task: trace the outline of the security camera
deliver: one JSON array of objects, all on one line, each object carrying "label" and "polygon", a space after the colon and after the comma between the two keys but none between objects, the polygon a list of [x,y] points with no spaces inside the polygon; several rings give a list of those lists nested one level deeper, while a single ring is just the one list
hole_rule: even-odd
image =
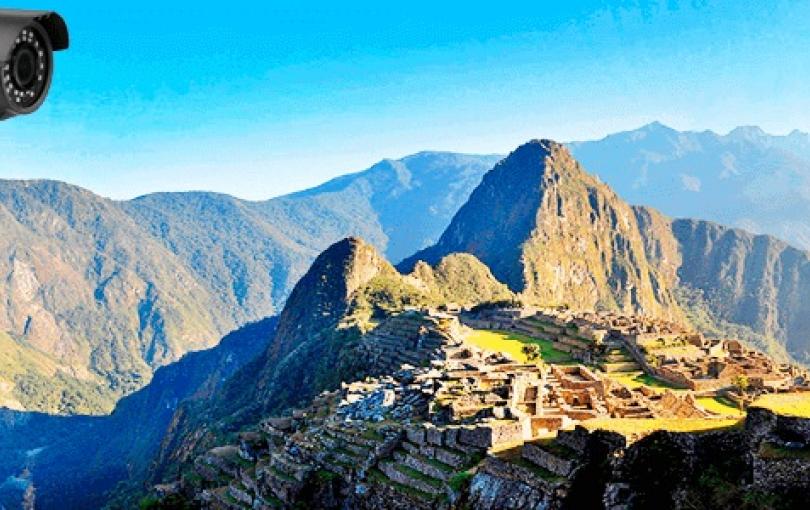
[{"label": "security camera", "polygon": [[69,43],[67,27],[62,17],[53,11],[0,10],[0,82],[2,89],[0,96],[0,121],[22,114],[29,114],[37,110],[44,101],[49,89],[53,73],[53,52],[67,48]]}]

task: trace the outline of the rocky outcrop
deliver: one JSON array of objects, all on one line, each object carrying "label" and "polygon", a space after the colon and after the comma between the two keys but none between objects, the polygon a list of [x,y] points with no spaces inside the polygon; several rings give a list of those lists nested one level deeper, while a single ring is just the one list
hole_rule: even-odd
[{"label": "rocky outcrop", "polygon": [[444,257],[433,267],[422,261],[417,262],[408,278],[411,282],[436,296],[439,302],[446,303],[453,303],[460,306],[472,306],[480,303],[510,300],[514,298],[514,294],[502,283],[495,278],[488,267],[474,256],[468,253],[454,253]]}]

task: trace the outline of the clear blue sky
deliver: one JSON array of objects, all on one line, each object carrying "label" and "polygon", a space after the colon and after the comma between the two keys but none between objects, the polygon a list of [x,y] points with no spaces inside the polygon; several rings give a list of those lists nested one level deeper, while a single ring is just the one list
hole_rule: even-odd
[{"label": "clear blue sky", "polygon": [[738,125],[756,124],[773,133],[810,128],[810,2],[592,2],[464,3],[439,8],[432,3],[398,2],[394,9],[373,3],[181,2],[145,0],[122,2],[20,0],[15,7],[56,9],[65,16],[70,28],[72,48],[57,55],[55,81],[46,105],[37,114],[0,123],[0,178],[54,178],[82,185],[106,196],[122,199],[157,190],[210,189],[257,200],[313,185],[335,175],[366,168],[377,160],[430,149],[488,153],[505,152],[529,138],[588,139],[658,120],[680,129],[713,129],[722,133]]}]

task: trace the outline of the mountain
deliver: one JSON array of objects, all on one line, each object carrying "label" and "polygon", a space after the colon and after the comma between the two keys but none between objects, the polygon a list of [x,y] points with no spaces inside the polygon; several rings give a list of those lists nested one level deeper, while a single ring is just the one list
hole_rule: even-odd
[{"label": "mountain", "polygon": [[[94,386],[102,398],[129,393],[149,380],[153,368],[178,359],[184,352],[210,346],[232,325],[227,313],[180,260],[149,235],[113,202],[69,185],[47,181],[3,181],[0,186],[0,328],[29,356],[48,357],[55,365],[55,370],[41,370],[42,364],[31,364],[27,372],[7,381],[21,405],[48,412],[98,411],[100,406],[90,391],[43,399],[42,392],[49,392],[52,374],[77,382],[65,390]],[[0,377],[7,378],[13,375],[6,371]]]},{"label": "mountain", "polygon": [[799,248],[810,250],[810,135],[796,131],[784,136],[769,135],[757,127],[739,127],[724,135],[708,131],[678,131],[656,122],[635,130],[613,134],[600,140],[569,143],[570,148],[575,157],[630,202],[654,207],[671,216],[678,217],[700,218],[758,233],[775,236]]},{"label": "mountain", "polygon": [[397,160],[386,160],[363,172],[338,178],[317,188],[262,202],[251,202],[216,193],[160,193],[122,202],[108,200],[77,187],[52,181],[0,181],[0,341],[10,344],[0,362],[0,402],[15,408],[67,414],[109,412],[115,400],[143,386],[157,368],[180,358],[186,352],[210,347],[229,330],[278,312],[295,284],[323,248],[348,235],[361,235],[394,258],[416,250],[435,238],[497,156],[474,156],[425,152]]},{"label": "mountain", "polygon": [[398,267],[409,272],[418,260],[434,263],[450,253],[465,252],[473,254],[489,267],[496,278],[535,303],[566,304],[578,309],[598,307],[640,312],[649,315],[671,318],[681,314],[671,290],[656,267],[647,261],[643,238],[632,209],[605,185],[585,172],[564,146],[550,140],[535,140],[519,147],[487,173],[466,204],[460,209],[436,244],[407,259]]},{"label": "mountain", "polygon": [[[114,505],[127,508],[145,479],[148,484],[189,476],[189,466],[198,454],[214,446],[235,440],[238,432],[270,414],[284,412],[348,381],[361,380],[372,372],[367,347],[371,337],[385,346],[385,325],[401,332],[404,323],[390,323],[392,313],[454,301],[470,306],[486,301],[523,300],[640,311],[665,317],[682,315],[722,334],[730,328],[751,333],[756,341],[778,340],[797,358],[806,344],[801,332],[808,254],[767,236],[758,236],[697,220],[673,220],[647,207],[631,207],[579,165],[564,146],[546,139],[523,144],[487,174],[435,244],[400,264],[398,272],[372,244],[353,237],[337,241],[318,255],[291,291],[275,328],[259,325],[238,330],[213,350],[190,354],[178,363],[159,370],[149,386],[123,400],[111,417],[50,417],[7,412],[0,457],[9,459],[4,472],[19,477],[29,465],[41,505],[53,508],[60,493],[84,494],[81,506],[92,506],[106,497],[100,493],[120,482]],[[229,350],[238,345],[248,349],[232,364]],[[185,252],[178,248],[168,253],[182,260]],[[182,366],[203,359],[188,373]],[[242,217],[256,218],[248,211]]]},{"label": "mountain", "polygon": [[810,292],[810,254],[769,236],[758,235],[700,220],[672,220],[648,207],[631,207],[602,182],[586,173],[562,145],[546,140],[536,140],[519,147],[487,173],[436,244],[401,262],[398,269],[409,272],[421,259],[431,263],[453,252],[470,252],[491,268],[493,275],[529,301],[541,304],[566,304],[576,308],[597,308],[639,312],[666,318],[688,318],[704,331],[720,336],[731,333],[784,360],[788,355],[805,363],[810,362],[807,297]]},{"label": "mountain", "polygon": [[707,222],[692,220],[674,220],[671,225],[671,231],[678,243],[682,261],[678,270],[679,280],[682,286],[699,290],[708,307],[716,317],[724,321],[743,325],[758,333],[777,340],[794,359],[810,365],[810,253],[794,248],[771,236],[757,235]]},{"label": "mountain", "polygon": [[[504,285],[496,281],[482,263],[470,255],[451,254],[433,267],[422,264],[413,274],[401,275],[373,246],[358,238],[347,238],[332,245],[319,256],[295,287],[280,316],[275,338],[260,356],[233,375],[209,400],[189,402],[178,407],[176,417],[150,472],[150,482],[155,483],[182,475],[194,456],[269,414],[281,412],[309,400],[322,391],[335,389],[344,381],[360,379],[371,372],[370,359],[357,350],[362,338],[393,314],[408,309],[444,304],[449,295],[452,301],[474,305],[493,299],[509,299],[513,296]],[[481,297],[469,295],[471,288],[481,290]]]},{"label": "mountain", "polygon": [[100,508],[109,497],[106,493],[118,485],[119,494],[126,495],[131,490],[138,492],[142,489],[137,481],[145,479],[151,461],[157,453],[181,402],[206,402],[229,377],[262,352],[273,338],[277,322],[276,317],[249,324],[225,336],[217,346],[210,349],[187,354],[177,362],[159,369],[147,386],[120,400],[110,416],[56,416],[39,413],[0,410],[0,479],[8,481],[0,484],[0,504],[5,508],[18,508],[25,488],[32,482],[35,488],[37,508]]},{"label": "mountain", "polygon": [[[365,171],[336,178],[318,187],[264,203],[271,211],[283,204],[320,201],[331,211],[340,208],[339,204],[358,204],[359,211],[347,215],[348,222],[355,226],[361,221],[373,222],[378,231],[373,233],[365,231],[345,232],[340,236],[357,235],[381,249],[387,259],[396,262],[411,254],[416,250],[432,244],[447,225],[450,219],[479,183],[482,175],[501,159],[502,155],[475,155],[439,152],[422,152],[397,160],[384,160]],[[304,227],[307,221],[298,221]]]}]

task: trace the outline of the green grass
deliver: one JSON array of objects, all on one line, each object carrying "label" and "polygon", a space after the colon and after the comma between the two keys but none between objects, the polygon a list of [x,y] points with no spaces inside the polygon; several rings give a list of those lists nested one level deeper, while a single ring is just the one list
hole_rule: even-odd
[{"label": "green grass", "polygon": [[764,408],[768,409],[778,414],[806,418],[810,418],[810,392],[805,392],[801,393],[773,394],[767,394],[759,397],[751,406]]},{"label": "green grass", "polygon": [[400,492],[419,500],[429,501],[434,499],[432,495],[389,479],[386,475],[376,468],[372,468],[367,473],[368,479],[378,484],[389,486]]},{"label": "green grass", "polygon": [[679,390],[677,387],[655,378],[641,371],[636,371],[632,372],[619,372],[605,373],[608,377],[626,386],[631,389],[639,388],[645,386],[655,389],[666,389]]},{"label": "green grass", "polygon": [[726,416],[743,416],[744,412],[740,411],[737,405],[727,398],[721,397],[698,397],[696,400],[701,407],[705,410]]},{"label": "green grass", "polygon": [[379,442],[384,440],[386,438],[381,433],[376,430],[372,428],[368,428],[362,432],[361,437],[368,440],[378,441]]},{"label": "green grass", "polygon": [[467,342],[483,350],[500,352],[521,363],[530,363],[522,349],[525,344],[533,344],[538,346],[540,350],[540,358],[543,362],[560,364],[574,361],[572,357],[567,353],[554,348],[550,340],[531,337],[519,333],[502,331],[482,330],[473,330],[466,338]]},{"label": "green grass", "polygon": [[556,438],[546,438],[534,442],[534,443],[558,457],[565,459],[574,459],[580,454],[572,449],[556,441]]},{"label": "green grass", "polygon": [[422,481],[434,487],[440,488],[442,486],[442,482],[426,475],[422,473],[417,470],[405,465],[401,464],[395,464],[394,468],[402,473],[407,475],[412,478]]},{"label": "green grass", "polygon": [[528,470],[540,478],[550,482],[557,482],[565,479],[546,469],[536,465],[529,461],[521,457],[518,458],[510,459],[509,462],[516,465],[520,466],[525,469]]},{"label": "green grass", "polygon": [[268,469],[278,478],[290,482],[295,482],[296,480],[294,477],[272,466],[268,466]]},{"label": "green grass", "polygon": [[336,479],[340,478],[340,475],[324,469],[319,469],[316,473],[316,477],[323,482],[329,482]]},{"label": "green grass", "polygon": [[463,471],[452,476],[448,482],[448,486],[455,492],[461,492],[463,488],[467,485],[474,475],[468,471]]},{"label": "green grass", "polygon": [[420,456],[422,460],[436,468],[446,473],[450,473],[454,471],[453,467],[442,462],[436,459],[428,457]]},{"label": "green grass", "polygon": [[343,447],[337,447],[333,449],[335,452],[340,453],[351,458],[361,458],[361,456],[357,453],[347,449]]},{"label": "green grass", "polygon": [[581,425],[590,430],[604,430],[617,432],[623,434],[638,434],[651,432],[657,430],[666,430],[674,432],[698,432],[725,429],[736,426],[741,422],[739,418],[718,419],[704,418],[598,418],[582,422]]}]

